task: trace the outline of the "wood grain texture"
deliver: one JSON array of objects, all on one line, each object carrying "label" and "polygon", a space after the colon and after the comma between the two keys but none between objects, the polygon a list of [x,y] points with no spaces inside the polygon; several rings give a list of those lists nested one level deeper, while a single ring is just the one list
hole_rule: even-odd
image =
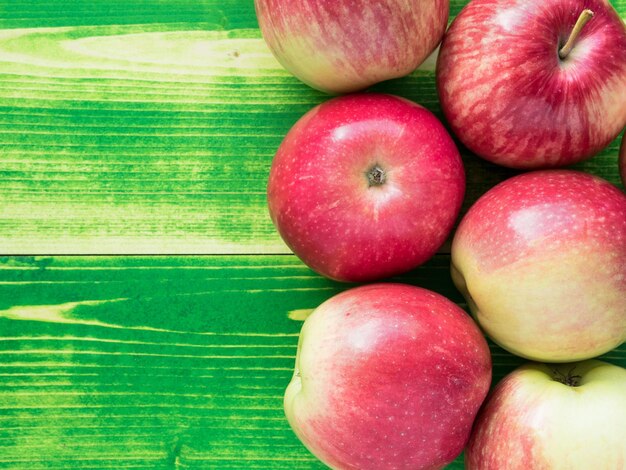
[{"label": "wood grain texture", "polygon": [[[282,394],[291,376],[302,315],[326,299],[349,287],[318,277],[293,256],[238,256],[198,257],[101,257],[3,258],[0,271],[0,468],[25,469],[48,468],[108,468],[221,469],[232,468],[303,469],[324,468],[299,443],[283,417]],[[448,256],[438,255],[425,266],[397,280],[433,289],[465,306],[448,277]],[[492,345],[495,381],[524,361]],[[626,367],[626,345],[604,356],[609,361]],[[462,469],[461,458],[449,468]]]},{"label": "wood grain texture", "polygon": [[[287,74],[272,57],[258,32],[252,1],[147,1],[143,0],[90,2],[79,0],[65,2],[17,0],[0,4],[0,252],[14,254],[162,254],[288,253],[271,224],[265,202],[266,179],[273,154],[291,125],[310,108],[328,98]],[[402,95],[424,105],[441,116],[434,84],[433,58],[411,76],[379,85],[374,89]],[[468,175],[467,207],[485,190],[514,172],[493,166],[463,151]],[[619,184],[616,167],[617,141],[595,158],[577,166]],[[452,14],[456,14],[465,2],[453,1]],[[626,13],[625,1],[613,2],[622,14]]]}]

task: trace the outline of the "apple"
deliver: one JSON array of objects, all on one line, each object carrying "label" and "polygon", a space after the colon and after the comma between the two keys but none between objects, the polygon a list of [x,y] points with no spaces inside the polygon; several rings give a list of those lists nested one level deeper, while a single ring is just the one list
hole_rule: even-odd
[{"label": "apple", "polygon": [[548,365],[536,363],[524,365],[504,378],[488,398],[476,421],[465,456],[465,470],[542,470],[618,470],[626,467],[626,369],[596,360],[590,360],[575,364]]},{"label": "apple", "polygon": [[444,127],[432,113],[419,105],[398,97],[380,94],[358,94],[335,98],[312,109],[293,126],[278,149],[270,171],[267,193],[270,216],[287,245],[312,269],[330,278],[343,281],[364,282],[394,275],[410,270],[430,258],[444,242],[452,228],[462,203],[465,187],[464,171],[458,150]]},{"label": "apple", "polygon": [[465,296],[472,312],[486,333],[497,343],[514,354],[530,359],[547,362],[569,362],[595,357],[616,347],[626,340],[626,195],[605,180],[585,173],[566,170],[543,170],[520,175],[504,181],[484,194],[469,210],[459,225],[452,244],[452,280]]},{"label": "apple", "polygon": [[607,0],[472,0],[453,21],[442,42],[437,65],[437,83],[442,109],[454,133],[474,153],[494,163],[512,168],[529,169],[563,166],[591,157],[614,140],[626,124],[626,30],[622,20]]},{"label": "apple", "polygon": [[478,327],[464,311],[443,296],[421,288],[402,284],[370,284],[343,292],[320,305],[305,321],[299,339],[294,375],[286,390],[284,402],[286,416],[297,436],[310,451],[327,465],[335,469],[383,470],[388,469],[438,469],[454,460],[467,443],[473,421],[489,389],[491,377],[491,361],[488,346]]},{"label": "apple", "polygon": [[343,93],[361,90],[381,81],[404,76],[416,69],[430,54],[440,42],[445,30],[449,13],[449,0],[379,0],[374,2],[365,0],[306,0],[298,1],[272,0],[254,0],[259,26],[266,42],[278,61],[290,72],[305,83],[317,89],[330,93]]},{"label": "apple", "polygon": [[622,144],[619,150],[619,173],[622,178],[622,184],[626,187],[626,134],[625,132],[622,138]]}]

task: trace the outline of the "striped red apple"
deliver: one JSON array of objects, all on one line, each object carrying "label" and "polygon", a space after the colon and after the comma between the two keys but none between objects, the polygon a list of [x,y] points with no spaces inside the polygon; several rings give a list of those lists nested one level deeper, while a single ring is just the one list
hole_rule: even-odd
[{"label": "striped red apple", "polygon": [[444,37],[437,63],[437,83],[442,109],[453,131],[468,148],[478,155],[494,163],[515,168],[535,168],[563,166],[591,157],[615,139],[626,124],[626,28],[623,21],[607,0],[472,0],[455,19]]},{"label": "striped red apple", "polygon": [[324,302],[306,320],[301,331],[294,374],[285,394],[284,403],[286,415],[295,433],[313,454],[333,469],[350,470],[428,470],[441,468],[455,459],[466,445],[475,416],[488,391],[491,377],[491,360],[488,346],[479,329],[467,314],[451,301],[431,291],[403,284],[371,284],[346,291]]},{"label": "striped red apple", "polygon": [[279,62],[290,72],[306,84],[328,93],[343,93],[361,90],[381,81],[404,76],[416,69],[436,47],[440,42],[446,27],[449,13],[449,0],[300,0],[255,0],[258,22],[265,41]]},{"label": "striped red apple", "polygon": [[340,281],[365,282],[400,274],[414,268],[432,257],[448,236],[459,213],[464,194],[465,180],[463,165],[455,144],[441,123],[431,112],[416,104],[396,96],[377,94],[355,94],[332,99],[311,110],[293,126],[278,149],[271,167],[267,190],[268,205],[271,218],[285,242],[309,267],[323,275]]}]

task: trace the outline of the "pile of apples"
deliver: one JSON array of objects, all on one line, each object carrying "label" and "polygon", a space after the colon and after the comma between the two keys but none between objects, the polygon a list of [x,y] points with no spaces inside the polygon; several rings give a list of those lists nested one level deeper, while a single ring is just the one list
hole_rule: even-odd
[{"label": "pile of apples", "polygon": [[[350,93],[325,102],[305,114],[286,135],[272,163],[267,194],[271,218],[288,247],[315,271],[334,280],[365,283],[408,272],[431,258],[451,234],[459,215],[465,192],[465,174],[459,151],[448,129],[473,153],[496,164],[527,171],[498,184],[483,195],[461,220],[452,240],[452,280],[466,298],[474,319],[451,301],[432,291],[399,283],[373,283],[350,289],[324,302],[306,320],[301,331],[294,375],[285,393],[285,415],[303,444],[328,466],[338,469],[440,469],[464,451],[467,469],[626,469],[626,369],[593,359],[626,341],[626,194],[605,180],[579,171],[554,169],[590,158],[615,140],[626,124],[626,26],[607,0],[472,0],[447,28],[449,0],[254,0],[260,26],[267,44],[284,67],[310,86],[333,94]],[[361,92],[374,83],[409,74],[440,44],[436,73],[438,92],[447,127],[422,106],[397,96]],[[533,361],[506,376],[490,393],[492,363],[484,333],[504,349]],[[626,144],[621,145],[619,169],[626,184]]]}]

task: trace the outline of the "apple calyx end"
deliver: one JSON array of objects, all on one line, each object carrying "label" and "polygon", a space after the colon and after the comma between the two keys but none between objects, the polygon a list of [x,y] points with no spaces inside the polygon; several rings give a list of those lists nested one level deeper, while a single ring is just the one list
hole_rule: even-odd
[{"label": "apple calyx end", "polygon": [[376,186],[380,186],[384,184],[386,180],[386,172],[376,163],[370,170],[368,170],[366,174],[368,182],[368,187]]},{"label": "apple calyx end", "polygon": [[581,13],[576,22],[565,44],[558,52],[559,57],[562,61],[566,59],[573,48],[576,41],[580,33],[585,25],[594,17],[595,13],[589,9],[584,9]]},{"label": "apple calyx end", "polygon": [[561,383],[567,386],[572,387],[578,387],[582,378],[581,375],[574,374],[576,367],[577,366],[573,366],[567,373],[564,373],[560,370],[556,368],[552,369],[553,380]]}]

